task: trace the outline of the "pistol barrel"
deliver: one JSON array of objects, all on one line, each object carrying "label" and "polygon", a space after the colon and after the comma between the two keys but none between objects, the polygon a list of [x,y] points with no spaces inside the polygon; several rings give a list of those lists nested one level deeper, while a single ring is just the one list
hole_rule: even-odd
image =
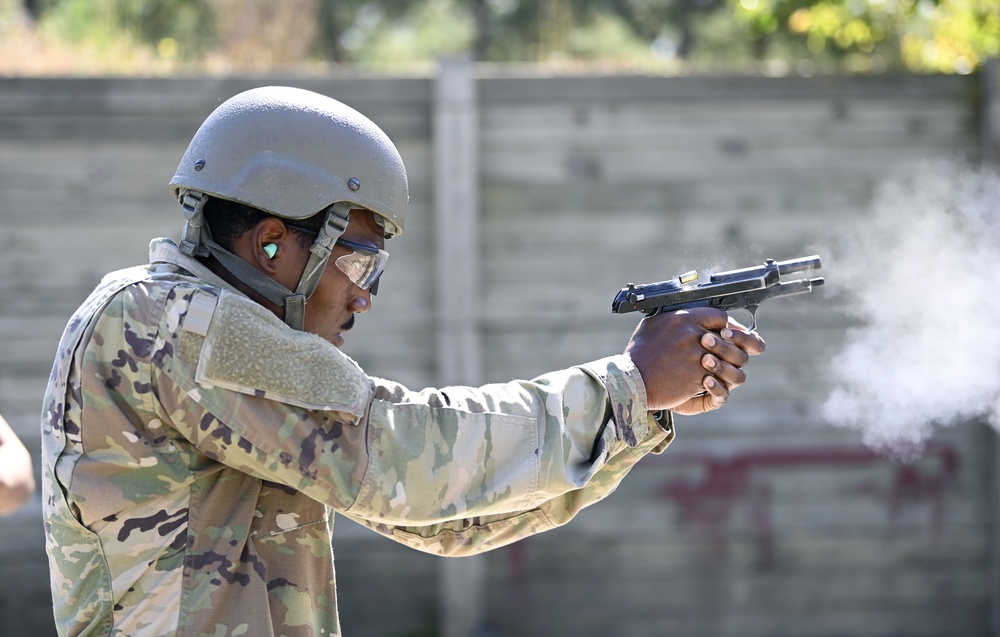
[{"label": "pistol barrel", "polygon": [[813,255],[806,257],[792,259],[775,263],[778,269],[779,275],[784,275],[804,271],[821,269],[821,258],[817,255]]}]

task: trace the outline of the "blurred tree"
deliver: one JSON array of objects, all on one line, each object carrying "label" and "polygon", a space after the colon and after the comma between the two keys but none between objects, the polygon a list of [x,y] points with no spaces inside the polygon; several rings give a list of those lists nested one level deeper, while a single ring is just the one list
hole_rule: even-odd
[{"label": "blurred tree", "polygon": [[41,0],[23,0],[23,4],[27,15],[33,20],[37,20],[41,12]]},{"label": "blurred tree", "polygon": [[430,64],[443,55],[468,52],[472,49],[475,36],[475,27],[468,4],[455,0],[424,0],[420,2],[408,2],[404,0],[380,0],[361,2],[353,21],[340,37],[340,45],[346,49],[349,61],[370,64]]},{"label": "blurred tree", "polygon": [[117,0],[94,3],[114,6],[114,21],[119,29],[135,38],[139,42],[146,43],[154,49],[159,57],[168,60],[197,60],[204,54],[204,42],[215,36],[215,23],[207,18],[212,6],[198,0]]},{"label": "blurred tree", "polygon": [[[895,69],[923,72],[972,72],[990,57],[1000,56],[1000,0],[324,0],[2,0],[20,5],[40,37],[88,47],[107,64],[119,57],[132,66],[185,67],[218,71],[263,70],[306,64],[428,64],[445,54],[464,52],[483,62],[599,62],[620,65],[663,65],[690,70],[797,69],[804,72],[874,72]],[[0,37],[0,58],[4,53],[4,39]]]},{"label": "blurred tree", "polygon": [[[681,24],[688,8],[703,0],[541,0],[537,2],[521,2],[517,0],[469,0],[477,28],[474,51],[477,61],[557,61],[571,59],[593,60],[597,59],[614,60],[645,58],[652,60],[654,56],[650,47],[668,25]],[[722,0],[704,0],[710,3]]]},{"label": "blurred tree", "polygon": [[755,53],[762,58],[773,41],[795,39],[805,44],[809,54],[815,57],[830,56],[841,61],[844,70],[865,72],[899,68],[920,72],[969,73],[988,59],[1000,55],[1000,0],[732,0],[735,14],[746,27],[748,35],[755,44]]},{"label": "blurred tree", "polygon": [[341,2],[321,1],[318,6],[317,19],[317,44],[318,50],[322,56],[335,62],[342,64],[349,61],[349,53],[343,45],[341,40],[347,30],[354,21],[358,6],[362,2],[345,0]]},{"label": "blurred tree", "polygon": [[[215,37],[211,52],[213,61],[221,71],[233,68],[262,71],[288,67],[307,60],[316,40],[318,0],[257,0],[251,3],[244,0],[206,0],[211,23],[214,27]],[[135,2],[145,2],[148,0],[129,0]]]},{"label": "blurred tree", "polygon": [[707,14],[715,11],[723,6],[723,0],[673,0],[662,2],[655,2],[644,0],[604,0],[601,4],[607,3],[610,9],[623,19],[640,38],[651,43],[659,42],[663,46],[668,47],[669,54],[682,59],[689,59],[692,55],[695,38],[695,23]]},{"label": "blurred tree", "polygon": [[372,38],[375,33],[386,28],[398,21],[405,21],[409,8],[427,2],[408,2],[404,0],[319,0],[316,15],[318,29],[316,47],[317,52],[321,57],[339,63],[348,63],[353,61],[353,51]]},{"label": "blurred tree", "polygon": [[89,2],[85,0],[39,0],[27,3],[23,0],[0,0],[0,74],[153,74],[169,70],[144,43],[138,40],[118,19],[117,4],[112,2]]}]

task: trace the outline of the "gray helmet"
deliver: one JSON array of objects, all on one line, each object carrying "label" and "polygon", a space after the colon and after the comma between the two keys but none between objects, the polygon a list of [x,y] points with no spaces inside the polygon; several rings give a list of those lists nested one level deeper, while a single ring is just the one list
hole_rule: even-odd
[{"label": "gray helmet", "polygon": [[[403,232],[409,187],[402,159],[388,136],[365,116],[338,101],[310,91],[286,87],[263,87],[240,93],[221,104],[198,129],[169,184],[187,218],[180,249],[191,256],[215,255],[232,273],[266,297],[285,307],[286,323],[301,330],[305,302],[313,292],[335,243],[346,227],[349,210],[354,207],[371,210],[389,238]],[[313,254],[296,291],[291,292],[211,240],[202,212],[206,195],[242,203],[286,219],[304,219],[326,210],[328,219],[312,247]]]}]

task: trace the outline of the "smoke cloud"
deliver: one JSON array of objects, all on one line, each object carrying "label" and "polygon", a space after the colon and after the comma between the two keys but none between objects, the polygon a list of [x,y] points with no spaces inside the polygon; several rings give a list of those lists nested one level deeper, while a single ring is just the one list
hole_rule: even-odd
[{"label": "smoke cloud", "polygon": [[832,259],[825,259],[828,287],[843,299],[846,312],[854,321],[842,350],[831,359],[834,388],[821,409],[825,420],[860,430],[867,445],[895,452],[919,450],[936,425],[949,425],[983,418],[1000,431],[1000,186],[998,172],[955,162],[938,161],[925,163],[912,174],[885,183],[877,192],[870,215],[853,227],[832,246]]}]

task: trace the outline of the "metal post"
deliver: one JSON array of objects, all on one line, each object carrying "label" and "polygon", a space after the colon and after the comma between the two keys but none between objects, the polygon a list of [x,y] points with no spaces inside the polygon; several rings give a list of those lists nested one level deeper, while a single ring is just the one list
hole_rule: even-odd
[{"label": "metal post", "polygon": [[1000,163],[1000,59],[993,58],[985,63],[981,71],[982,113],[982,155],[984,162]]},{"label": "metal post", "polygon": [[[981,70],[982,120],[981,138],[983,163],[1000,163],[1000,59],[991,59],[986,62]],[[994,509],[992,517],[992,577],[991,606],[990,610],[991,634],[995,637],[1000,637],[1000,432],[991,432],[993,459],[993,474],[991,498]]]},{"label": "metal post", "polygon": [[991,485],[990,501],[993,508],[992,515],[990,520],[992,528],[992,542],[989,548],[991,552],[991,570],[990,619],[990,634],[996,637],[1000,637],[1000,540],[998,536],[1000,532],[1000,433],[987,426],[990,430],[989,435],[992,442],[993,470]]},{"label": "metal post", "polygon": [[477,308],[478,304],[478,128],[475,87],[471,62],[464,60],[442,60],[436,83],[434,109],[434,194],[436,238],[437,339],[439,382],[443,384],[478,384],[480,375]]},{"label": "metal post", "polygon": [[[480,381],[480,350],[478,316],[478,173],[478,120],[473,62],[463,59],[441,60],[435,88],[434,115],[434,194],[436,239],[437,345],[439,381],[441,385],[478,385]],[[440,575],[440,618],[443,637],[471,637],[481,634],[484,624],[485,577],[486,571],[484,555],[443,560]]]}]

